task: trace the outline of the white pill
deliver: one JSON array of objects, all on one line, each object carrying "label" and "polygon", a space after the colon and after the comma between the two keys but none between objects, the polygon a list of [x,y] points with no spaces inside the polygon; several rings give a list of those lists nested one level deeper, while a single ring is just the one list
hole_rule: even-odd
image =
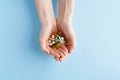
[{"label": "white pill", "polygon": [[52,43],[48,44],[51,46],[54,44]]},{"label": "white pill", "polygon": [[64,40],[64,37],[61,37],[61,40]]},{"label": "white pill", "polygon": [[59,35],[59,40],[61,38]]},{"label": "white pill", "polygon": [[51,43],[51,40],[49,40],[49,43]]},{"label": "white pill", "polygon": [[52,43],[55,44],[54,40]]},{"label": "white pill", "polygon": [[53,36],[52,34],[52,38],[55,38],[54,34]]}]

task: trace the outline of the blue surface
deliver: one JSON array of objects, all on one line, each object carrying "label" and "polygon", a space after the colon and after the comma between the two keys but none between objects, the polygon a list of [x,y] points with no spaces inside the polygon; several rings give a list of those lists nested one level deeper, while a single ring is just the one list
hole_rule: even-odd
[{"label": "blue surface", "polygon": [[[75,8],[74,13],[73,23],[77,36],[77,46],[71,55],[63,62],[62,63],[54,61],[53,57],[49,56],[48,56],[43,52],[41,50],[39,46],[39,33],[41,25],[39,21],[38,15],[36,10],[35,5],[33,0],[0,0],[0,80],[120,80],[120,0],[76,0]],[[53,0],[54,4],[55,14],[57,17],[57,7],[56,0]]]}]

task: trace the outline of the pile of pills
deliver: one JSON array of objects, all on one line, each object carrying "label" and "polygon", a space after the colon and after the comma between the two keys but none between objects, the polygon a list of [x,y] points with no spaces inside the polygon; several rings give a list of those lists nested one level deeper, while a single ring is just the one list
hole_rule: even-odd
[{"label": "pile of pills", "polygon": [[66,43],[64,34],[61,33],[63,32],[59,32],[57,33],[52,33],[49,38],[48,40],[49,44],[49,46],[55,49],[59,48],[60,47]]}]

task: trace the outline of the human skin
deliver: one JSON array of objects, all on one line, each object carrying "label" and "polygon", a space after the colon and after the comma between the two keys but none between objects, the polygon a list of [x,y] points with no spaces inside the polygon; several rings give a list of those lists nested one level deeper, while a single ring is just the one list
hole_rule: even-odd
[{"label": "human skin", "polygon": [[48,43],[48,39],[51,34],[51,33],[56,32],[58,32],[58,30],[55,17],[53,11],[52,3],[51,0],[35,0],[36,5],[38,12],[39,17],[41,21],[42,27],[41,29],[39,41],[40,41],[41,49],[46,52],[46,53],[50,55],[50,54],[53,55],[56,60],[62,61],[67,56],[68,52],[67,48],[64,46],[63,46],[60,48],[56,50],[54,50],[51,48],[50,48]]},{"label": "human skin", "polygon": [[[65,35],[67,42],[66,46],[68,50],[68,53],[71,53],[72,51],[75,47],[76,43],[75,44],[76,41],[75,34],[72,24],[72,20],[74,5],[74,1],[76,0],[59,0],[59,7],[58,18],[56,20],[58,31],[63,32]],[[69,54],[66,54],[68,55],[60,59],[63,60],[69,55]]]},{"label": "human skin", "polygon": [[[68,56],[68,52],[71,53],[75,46],[75,33],[72,26],[72,19],[74,4],[74,0],[59,0],[59,9],[58,18],[56,21],[53,11],[53,9],[51,0],[36,0],[36,2],[35,0],[36,4],[39,15],[41,21],[42,27],[40,34],[40,43],[42,50],[46,52],[48,54],[52,54],[56,60],[58,60],[62,61]],[[48,45],[48,41],[47,43],[49,37],[51,34],[51,33],[60,31],[64,33],[67,41],[67,45],[65,46],[63,46],[57,50],[55,50],[51,49]]]},{"label": "human skin", "polygon": [[76,41],[75,34],[72,24],[72,18],[73,14],[74,4],[75,0],[59,0],[59,9],[57,23],[58,31],[60,31],[64,33],[66,37],[67,41],[67,45],[66,46],[68,50],[68,51],[70,54],[75,47],[76,43],[75,44]]}]

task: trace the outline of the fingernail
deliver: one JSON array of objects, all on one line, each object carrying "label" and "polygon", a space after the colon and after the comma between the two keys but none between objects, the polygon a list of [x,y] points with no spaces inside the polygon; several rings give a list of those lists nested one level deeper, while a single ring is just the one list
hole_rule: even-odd
[{"label": "fingernail", "polygon": [[62,62],[62,58],[61,57],[59,61]]},{"label": "fingernail", "polygon": [[56,61],[59,61],[59,58],[55,58]]}]

